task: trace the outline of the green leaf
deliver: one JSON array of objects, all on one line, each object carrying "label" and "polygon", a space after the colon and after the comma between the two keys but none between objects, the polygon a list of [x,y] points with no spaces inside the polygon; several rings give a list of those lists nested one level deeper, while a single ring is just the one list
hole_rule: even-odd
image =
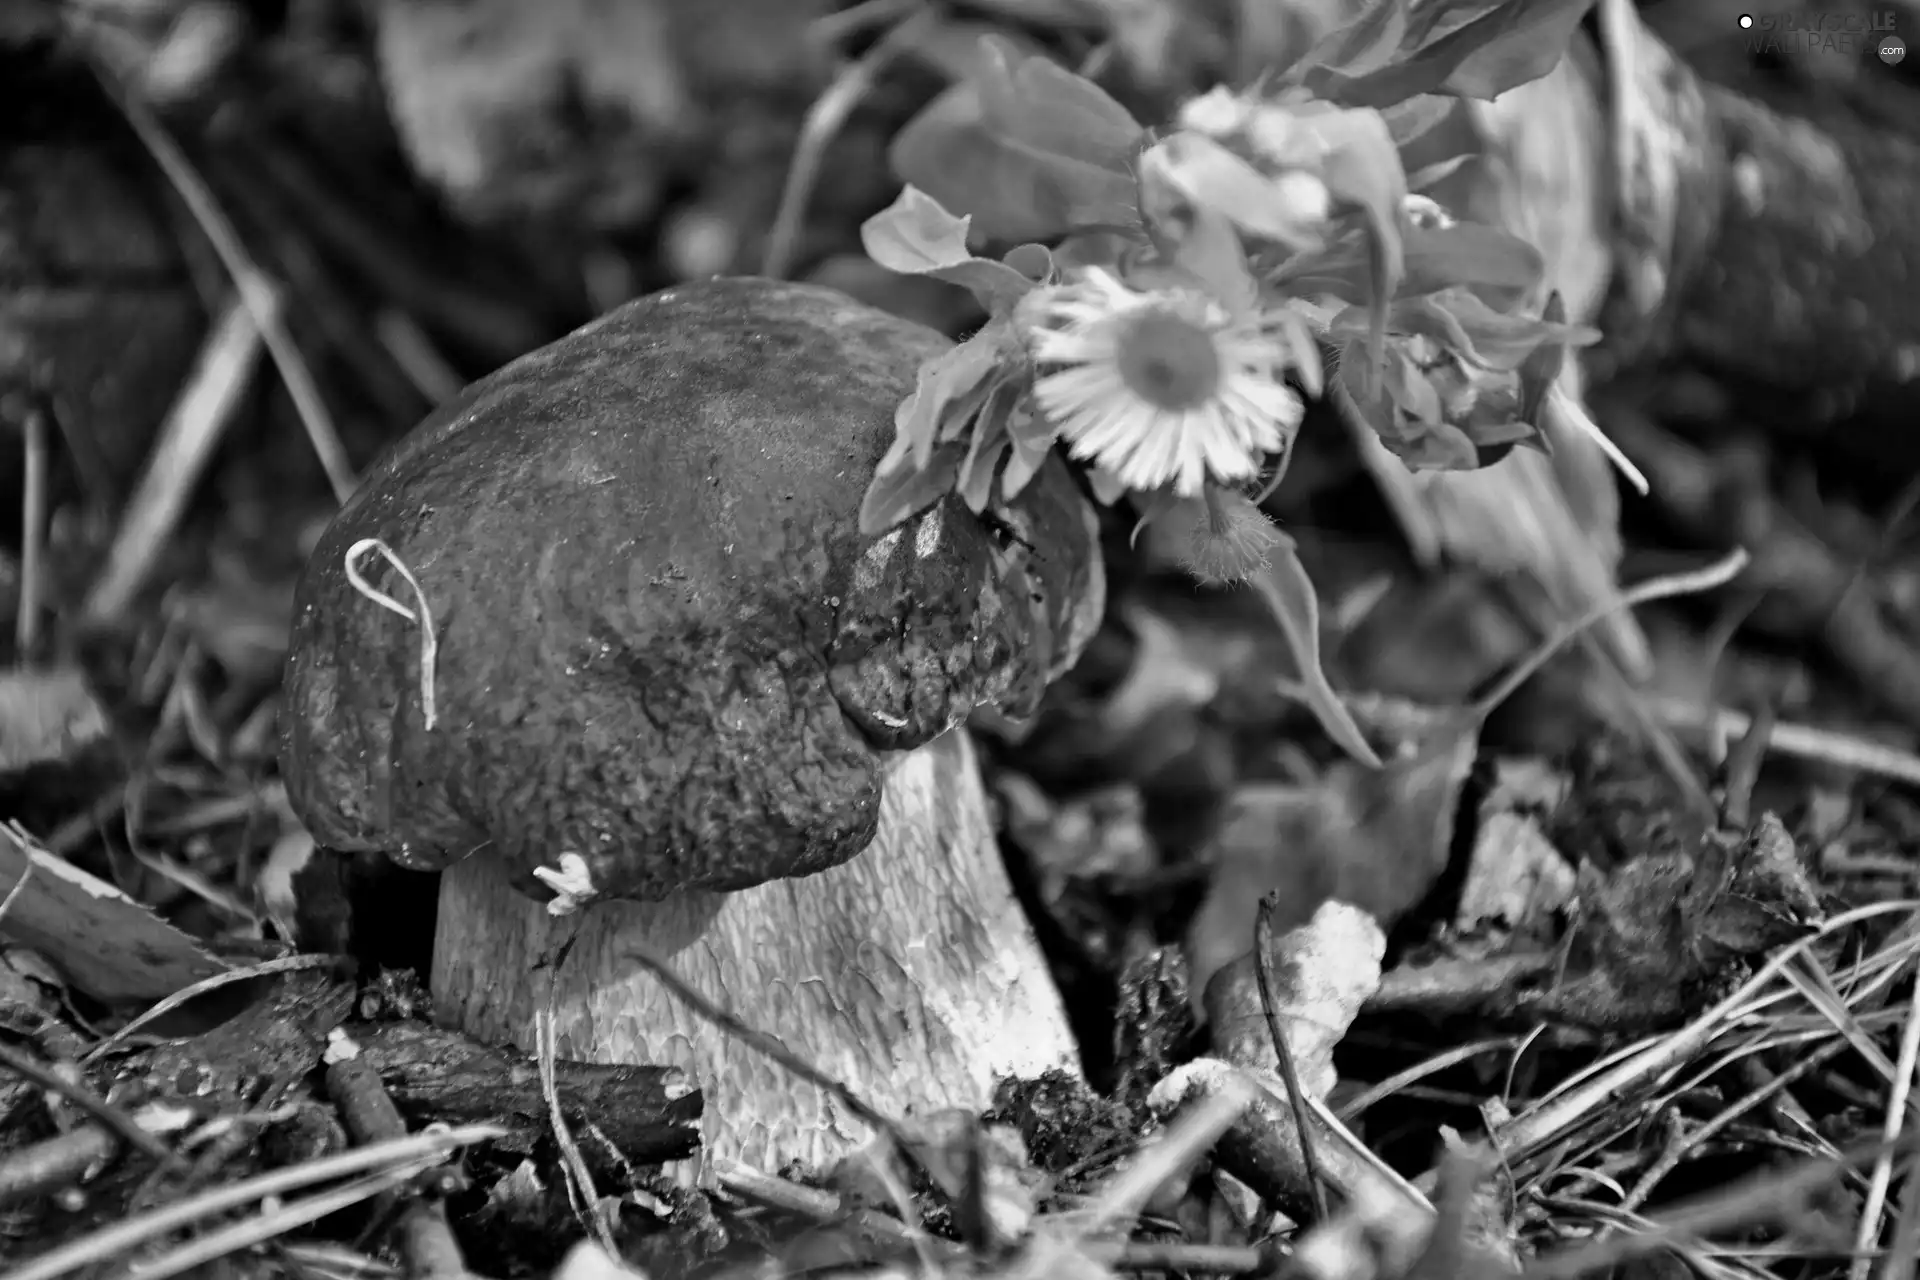
[{"label": "green leaf", "polygon": [[1388,394],[1410,419],[1421,424],[1442,422],[1445,416],[1440,396],[1424,372],[1398,345],[1388,351],[1385,368],[1385,380]]},{"label": "green leaf", "polygon": [[1351,22],[1320,40],[1307,58],[1309,67],[1302,83],[1319,95],[1339,100],[1333,87],[1343,80],[1363,76],[1384,66],[1399,53],[1408,29],[1408,0],[1366,0],[1364,8]]},{"label": "green leaf", "polygon": [[1093,496],[1100,505],[1111,507],[1131,491],[1125,481],[1098,465],[1089,465],[1083,470]]},{"label": "green leaf", "polygon": [[1128,280],[1143,287],[1179,282],[1181,276],[1197,284],[1220,303],[1242,315],[1250,312],[1258,301],[1259,288],[1248,267],[1244,244],[1229,215],[1213,204],[1196,202],[1180,184],[1167,158],[1156,149],[1143,154],[1139,174],[1140,210],[1153,234],[1159,251],[1155,258],[1139,258],[1129,264]]},{"label": "green leaf", "polygon": [[1026,397],[1017,397],[1008,416],[1007,423],[1011,454],[1002,473],[1002,500],[1010,501],[1019,494],[1043,465],[1052,448],[1056,433],[1041,414],[1034,412]]},{"label": "green leaf", "polygon": [[[1239,229],[1284,244],[1318,246],[1321,240],[1317,217],[1309,223],[1284,198],[1274,180],[1213,139],[1197,133],[1182,131],[1169,135],[1144,152],[1139,161],[1142,212],[1161,235],[1169,234],[1169,221],[1184,220],[1172,206],[1190,204],[1222,213]],[[1183,199],[1177,200],[1162,188],[1169,187]]]},{"label": "green leaf", "polygon": [[1380,109],[1397,146],[1403,149],[1450,117],[1456,109],[1456,100],[1442,95],[1420,94]]},{"label": "green leaf", "polygon": [[1022,389],[1006,382],[999,382],[973,422],[970,444],[956,477],[955,490],[975,515],[984,510],[992,494],[992,484],[1000,459],[1011,446],[1008,426],[1014,403],[1023,393]]},{"label": "green leaf", "polygon": [[896,442],[881,466],[883,471],[896,455],[910,458],[915,469],[927,468],[937,442],[951,437],[956,419],[963,424],[978,412],[1002,367],[1001,328],[989,324],[960,344],[922,362],[917,371],[915,390],[897,407],[895,416]]},{"label": "green leaf", "polygon": [[[1434,293],[1455,286],[1483,287],[1522,293],[1534,289],[1544,274],[1544,262],[1535,246],[1503,230],[1478,223],[1462,222],[1446,227],[1405,226],[1402,230],[1405,275],[1395,297],[1411,297]],[[1310,295],[1325,292],[1356,305],[1375,296],[1374,272],[1367,259],[1367,248],[1357,236],[1331,243],[1324,251],[1300,253],[1286,260],[1269,278],[1270,285],[1288,292]]]},{"label": "green leaf", "polygon": [[1401,212],[1407,192],[1405,172],[1385,119],[1375,110],[1340,111],[1319,117],[1313,123],[1329,149],[1320,175],[1336,199],[1360,207],[1367,221],[1369,263],[1376,290],[1367,300],[1372,312],[1367,354],[1371,367],[1377,369],[1383,354],[1387,306],[1400,284],[1405,268],[1405,248],[1401,232]]},{"label": "green leaf", "polygon": [[991,36],[982,39],[982,66],[979,78],[984,121],[991,133],[1013,146],[1125,175],[1144,138],[1144,129],[1127,110],[1094,83],[1063,68],[1046,57],[1027,54],[1003,37]]},{"label": "green leaf", "polygon": [[1292,539],[1283,534],[1272,551],[1270,567],[1252,578],[1251,585],[1267,605],[1281,629],[1298,668],[1307,704],[1332,740],[1356,760],[1376,770],[1383,765],[1325,675],[1321,663],[1317,596]]},{"label": "green leaf", "polygon": [[1180,498],[1169,487],[1151,491],[1136,491],[1129,494],[1129,501],[1136,515],[1136,521],[1129,535],[1129,547],[1135,546],[1141,534],[1152,523],[1188,503],[1197,503],[1197,500]]},{"label": "green leaf", "polygon": [[1036,284],[1050,283],[1057,278],[1058,273],[1054,255],[1046,246],[1034,242],[1015,246],[1002,256],[1002,262]]},{"label": "green leaf", "polygon": [[[1547,342],[1536,347],[1519,365],[1520,402],[1518,409],[1519,415],[1528,423],[1539,424],[1548,393],[1563,372],[1566,344]],[[1565,306],[1561,295],[1557,290],[1550,294],[1542,312],[1542,320],[1549,324],[1564,324]]]},{"label": "green leaf", "polygon": [[1324,359],[1317,336],[1305,318],[1289,307],[1282,305],[1273,316],[1272,323],[1287,352],[1289,367],[1295,372],[1308,395],[1316,399],[1322,396],[1325,382]]},{"label": "green leaf", "polygon": [[1560,319],[1498,311],[1468,289],[1453,289],[1439,293],[1421,301],[1426,305],[1453,318],[1471,345],[1459,349],[1462,356],[1487,369],[1516,370],[1545,343],[1558,350],[1595,343],[1602,337],[1596,329],[1564,323],[1564,306],[1559,304],[1557,292],[1549,300]]},{"label": "green leaf", "polygon": [[1474,442],[1461,427],[1446,422],[1423,422],[1410,425],[1398,434],[1381,434],[1382,443],[1412,471],[1469,471],[1479,469],[1482,464],[1480,453]]},{"label": "green leaf", "polygon": [[1076,229],[1133,227],[1139,221],[1132,173],[1036,151],[1004,140],[987,127],[978,84],[962,81],[938,97],[902,128],[889,147],[889,160],[897,176],[933,196],[946,208],[970,218],[970,239],[976,248],[990,242],[1051,242]]},{"label": "green leaf", "polygon": [[1456,155],[1423,167],[1407,176],[1408,190],[1416,192],[1424,192],[1451,176],[1465,164],[1478,157],[1475,153],[1469,152]]},{"label": "green leaf", "polygon": [[1516,86],[1544,77],[1556,67],[1593,0],[1502,0],[1472,19],[1420,47],[1418,51],[1376,72],[1341,87],[1341,100],[1355,105],[1384,106],[1406,100],[1416,94],[1439,92],[1459,97],[1490,99]]},{"label": "green leaf", "polygon": [[967,249],[968,218],[951,215],[939,202],[909,183],[890,206],[866,220],[861,227],[862,244],[870,257],[883,268],[903,274],[928,276],[967,288],[988,311],[996,313],[1009,309],[1034,287],[1033,279],[1005,263],[974,257]]},{"label": "green leaf", "polygon": [[878,536],[938,502],[951,490],[965,451],[958,442],[939,445],[924,468],[902,465],[878,471],[865,494],[860,512],[860,531],[867,536]]}]

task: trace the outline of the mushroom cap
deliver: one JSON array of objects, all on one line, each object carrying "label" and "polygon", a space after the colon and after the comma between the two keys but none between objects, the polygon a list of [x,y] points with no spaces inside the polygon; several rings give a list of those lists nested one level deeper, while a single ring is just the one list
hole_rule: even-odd
[{"label": "mushroom cap", "polygon": [[[579,854],[595,894],[654,901],[688,888],[731,890],[841,864],[872,840],[888,758],[932,739],[986,702],[1026,715],[1098,626],[1103,589],[1093,513],[1056,457],[1017,498],[982,521],[951,496],[877,540],[858,532],[859,505],[921,362],[950,345],[942,335],[825,289],[746,277],[683,285],[630,303],[485,378],[433,413],[380,461],[321,536],[299,584],[285,689],[281,761],[292,806],[320,844],[340,850],[382,849],[407,867],[437,869],[478,850],[504,859],[518,889],[546,898],[533,870]],[[376,538],[414,575],[433,622],[433,727],[425,723],[421,629],[355,588],[348,551]],[[355,560],[361,580],[413,610],[420,596],[377,551]]]}]

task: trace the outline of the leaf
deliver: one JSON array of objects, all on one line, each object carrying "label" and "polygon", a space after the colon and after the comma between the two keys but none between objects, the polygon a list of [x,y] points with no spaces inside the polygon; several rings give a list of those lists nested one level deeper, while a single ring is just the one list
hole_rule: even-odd
[{"label": "leaf", "polygon": [[968,218],[953,216],[932,197],[908,183],[890,206],[866,220],[860,229],[864,249],[881,267],[903,274],[928,276],[967,288],[989,312],[1002,312],[1017,303],[1035,284],[1031,278],[1005,263],[974,257],[967,249]]},{"label": "leaf", "polygon": [[1474,153],[1470,152],[1453,156],[1423,167],[1408,176],[1408,190],[1416,192],[1427,191],[1459,170],[1466,163],[1479,157]]},{"label": "leaf", "polygon": [[1381,434],[1382,443],[1402,461],[1410,471],[1470,471],[1479,469],[1482,464],[1478,448],[1463,429],[1449,422],[1428,421],[1412,424],[1398,434]]},{"label": "leaf", "polygon": [[1439,423],[1446,419],[1439,394],[1423,371],[1399,345],[1387,352],[1385,371],[1386,388],[1395,403],[1415,422],[1423,424]]},{"label": "leaf", "polygon": [[1242,315],[1252,311],[1260,292],[1248,266],[1243,242],[1228,214],[1213,205],[1195,202],[1178,183],[1165,156],[1156,149],[1142,155],[1139,182],[1140,208],[1161,250],[1158,261],[1142,259],[1130,264],[1129,280],[1145,287],[1158,276],[1188,277],[1224,306]]},{"label": "leaf", "polygon": [[1398,148],[1404,149],[1411,143],[1420,138],[1451,116],[1456,108],[1456,101],[1446,96],[1431,94],[1420,94],[1380,109]]},{"label": "leaf", "polygon": [[1005,381],[998,383],[975,419],[967,452],[957,474],[955,488],[970,510],[977,514],[984,510],[991,496],[993,480],[1000,458],[1010,447],[1008,424],[1014,403],[1023,392],[1019,387]]},{"label": "leaf", "polygon": [[1341,88],[1341,99],[1354,105],[1383,107],[1423,93],[1442,92],[1458,97],[1491,99],[1511,88],[1544,77],[1559,64],[1577,27],[1594,0],[1505,0],[1434,40],[1410,56]]},{"label": "leaf", "polygon": [[1026,399],[1022,397],[1016,400],[1008,416],[1007,425],[1011,454],[1002,473],[1002,499],[1009,502],[1019,494],[1043,465],[1052,447],[1056,433],[1040,414],[1034,412]]},{"label": "leaf", "polygon": [[[1596,330],[1493,309],[1475,294],[1456,287],[1433,294],[1395,300],[1389,315],[1389,331],[1396,334],[1424,336],[1441,344],[1465,360],[1486,370],[1513,371],[1545,343],[1560,349],[1570,345],[1586,345],[1600,339]],[[1341,338],[1357,337],[1363,330],[1365,315],[1359,307],[1348,307],[1327,323],[1328,335]]]},{"label": "leaf", "polygon": [[1407,275],[1400,296],[1434,292],[1457,285],[1529,290],[1544,276],[1544,262],[1538,250],[1530,243],[1506,231],[1480,223],[1462,222],[1444,227],[1411,227],[1405,234]]},{"label": "leaf", "polygon": [[1356,760],[1376,770],[1383,765],[1322,670],[1319,642],[1318,599],[1292,539],[1283,534],[1272,550],[1270,567],[1251,578],[1251,584],[1272,612],[1281,629],[1297,665],[1307,704],[1332,740]]},{"label": "leaf", "polygon": [[993,241],[1053,241],[1073,230],[1096,228],[1130,228],[1139,221],[1133,176],[1009,143],[987,128],[978,84],[963,81],[939,96],[901,129],[889,147],[889,160],[897,176],[937,199],[941,205],[970,219],[970,239],[976,246]]},{"label": "leaf", "polygon": [[1144,129],[1125,108],[1091,81],[1069,71],[1044,56],[1028,54],[1003,37],[991,36],[982,39],[983,62],[979,77],[984,122],[992,133],[1011,145],[1124,174],[1144,138]]},{"label": "leaf", "polygon": [[1283,304],[1273,317],[1275,328],[1286,349],[1289,367],[1295,372],[1308,395],[1318,400],[1323,394],[1325,378],[1324,361],[1318,338],[1304,317]]},{"label": "leaf", "polygon": [[1057,278],[1057,269],[1053,253],[1044,245],[1036,243],[1028,243],[1014,246],[1001,259],[1006,265],[1036,284],[1048,283]]},{"label": "leaf", "polygon": [[[1558,380],[1563,370],[1566,345],[1557,343],[1543,343],[1532,351],[1519,365],[1520,400],[1519,415],[1528,423],[1539,424],[1548,392]],[[1561,294],[1556,290],[1550,294],[1542,311],[1542,321],[1551,324],[1564,323],[1565,307]]]},{"label": "leaf", "polygon": [[1142,211],[1153,225],[1158,210],[1165,220],[1171,202],[1159,186],[1171,187],[1192,204],[1219,212],[1243,231],[1288,245],[1316,247],[1323,241],[1317,226],[1325,209],[1315,210],[1312,222],[1290,207],[1274,180],[1217,142],[1201,134],[1182,131],[1166,137],[1141,155],[1139,165]]},{"label": "leaf", "polygon": [[1109,471],[1097,465],[1085,467],[1084,473],[1095,500],[1101,505],[1110,507],[1131,491],[1127,483]]},{"label": "leaf", "polygon": [[1129,537],[1129,547],[1135,546],[1140,535],[1152,523],[1193,500],[1180,498],[1169,487],[1151,491],[1137,491],[1130,494],[1129,499],[1137,518]]},{"label": "leaf", "polygon": [[906,521],[940,500],[951,490],[966,450],[957,441],[939,445],[925,467],[900,466],[877,472],[864,497],[860,512],[860,532],[867,536],[877,536]]},{"label": "leaf", "polygon": [[1307,59],[1310,66],[1303,83],[1317,94],[1338,100],[1337,93],[1329,91],[1330,86],[1342,80],[1362,76],[1384,66],[1399,53],[1408,28],[1408,0],[1368,0],[1363,11],[1348,24],[1319,41]]},{"label": "leaf", "polygon": [[1368,300],[1371,311],[1368,353],[1370,365],[1377,369],[1383,353],[1387,307],[1401,281],[1405,267],[1401,212],[1407,192],[1405,173],[1389,129],[1377,111],[1340,111],[1314,121],[1330,149],[1320,174],[1335,198],[1358,206],[1364,212],[1368,226],[1369,262],[1376,291]]},{"label": "leaf", "polygon": [[1001,368],[1002,353],[996,325],[988,325],[958,345],[922,362],[917,371],[915,390],[897,407],[895,415],[896,441],[879,466],[883,472],[911,457],[913,467],[923,469],[928,465],[944,426],[955,417],[971,416],[984,401],[989,384]]},{"label": "leaf", "polygon": [[[1560,320],[1506,312],[1491,307],[1477,295],[1463,288],[1434,294],[1423,303],[1452,317],[1471,343],[1471,348],[1460,353],[1486,368],[1508,371],[1517,369],[1545,344],[1561,352],[1567,347],[1591,345],[1602,337],[1596,329],[1564,323],[1564,309],[1556,292],[1549,300]],[[1553,374],[1557,377],[1559,362],[1554,362]]]}]

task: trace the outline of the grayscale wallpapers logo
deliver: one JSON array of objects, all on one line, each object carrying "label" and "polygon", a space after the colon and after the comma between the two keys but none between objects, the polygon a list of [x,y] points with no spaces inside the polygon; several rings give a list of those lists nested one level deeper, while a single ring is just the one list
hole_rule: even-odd
[{"label": "grayscale wallpapers logo", "polygon": [[1814,10],[1793,10],[1764,14],[1741,14],[1737,22],[1745,34],[1748,53],[1784,56],[1815,54],[1864,55],[1869,49],[1887,65],[1900,64],[1907,52],[1904,40],[1894,32],[1896,13],[1891,10],[1840,13]]}]

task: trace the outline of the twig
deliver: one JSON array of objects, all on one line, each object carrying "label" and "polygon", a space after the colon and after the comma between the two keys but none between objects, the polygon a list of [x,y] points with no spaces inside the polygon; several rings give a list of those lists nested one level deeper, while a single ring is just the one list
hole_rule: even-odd
[{"label": "twig", "polygon": [[1713,1192],[1690,1200],[1635,1232],[1624,1233],[1546,1256],[1526,1268],[1518,1280],[1566,1280],[1607,1270],[1618,1263],[1677,1246],[1687,1240],[1702,1238],[1714,1230],[1779,1213],[1847,1169],[1877,1157],[1886,1150],[1920,1147],[1920,1134],[1910,1134],[1890,1144],[1878,1138],[1848,1148],[1838,1157],[1814,1161],[1786,1174],[1767,1168]]},{"label": "twig", "polygon": [[199,1220],[270,1197],[371,1170],[441,1159],[453,1149],[504,1136],[507,1131],[499,1125],[471,1125],[357,1148],[315,1161],[271,1171],[208,1191],[103,1228],[42,1255],[7,1273],[7,1280],[52,1280],[77,1269],[123,1256],[149,1240],[186,1227]]},{"label": "twig", "polygon": [[4,899],[0,899],[0,922],[3,922],[9,911],[23,893],[30,881],[37,865],[32,857],[23,859],[21,873],[16,882],[8,891]]},{"label": "twig", "polygon": [[[344,571],[350,585],[362,596],[416,625],[420,633],[419,671],[421,688],[420,694],[424,727],[430,731],[435,727],[437,717],[435,691],[438,640],[432,614],[423,589],[414,575],[385,542],[377,538],[363,538],[351,545],[344,556]],[[357,561],[369,551],[378,551],[399,574],[412,590],[418,605],[417,613],[371,585],[360,573]]]},{"label": "twig", "polygon": [[880,72],[935,20],[934,9],[920,6],[845,68],[808,108],[762,257],[761,275],[782,280],[791,269],[803,220],[827,147],[863,96],[869,91]]},{"label": "twig", "polygon": [[1777,1096],[1793,1083],[1829,1061],[1848,1046],[1844,1040],[1836,1039],[1823,1045],[1716,1115],[1674,1144],[1643,1173],[1632,1189],[1619,1198],[1622,1212],[1637,1212],[1669,1174],[1683,1161],[1689,1152],[1696,1150],[1748,1112]]},{"label": "twig", "polygon": [[46,411],[39,403],[32,403],[26,410],[23,425],[24,468],[19,591],[16,607],[16,654],[23,659],[31,651],[38,637],[47,514],[48,454]]},{"label": "twig", "polygon": [[[140,481],[127,504],[103,570],[90,589],[82,615],[94,622],[120,617],[140,589],[187,506],[195,486],[231,422],[262,351],[261,332],[248,305],[237,300],[230,304],[207,335],[195,366],[161,428]],[[279,296],[270,286],[265,286],[257,306],[278,312]]]},{"label": "twig", "polygon": [[39,1087],[59,1095],[90,1116],[125,1142],[163,1166],[172,1166],[178,1163],[177,1156],[121,1110],[99,1097],[83,1084],[66,1078],[4,1044],[0,1044],[0,1066],[17,1074]]},{"label": "twig", "polygon": [[[842,1221],[897,1245],[908,1245],[917,1237],[932,1249],[937,1261],[963,1256],[964,1251],[947,1241],[932,1239],[891,1217],[869,1210],[850,1210],[840,1196],[830,1192],[796,1184],[727,1159],[716,1159],[712,1168],[722,1187],[731,1194],[769,1208],[824,1224]],[[1088,1259],[1121,1270],[1156,1270],[1242,1274],[1258,1271],[1272,1263],[1269,1253],[1259,1248],[1194,1244],[1183,1241],[1127,1242],[1084,1240],[1077,1247]],[[1036,1233],[1050,1229],[1056,1216],[1072,1218],[1071,1214],[1043,1216],[1035,1221]]]},{"label": "twig", "polygon": [[[1849,734],[1793,722],[1775,722],[1768,736],[1768,750],[1778,754],[1920,786],[1920,756]],[[1705,724],[1700,707],[1687,701],[1650,695],[1647,703],[1655,716],[1679,733],[1741,735],[1750,731],[1753,721],[1749,715],[1729,708],[1709,708]]]},{"label": "twig", "polygon": [[592,1174],[573,1137],[560,1102],[554,1066],[557,1055],[553,1015],[550,1007],[537,1012],[535,1021],[536,1057],[550,1126],[563,1159],[568,1195],[576,1216],[583,1222],[609,1256],[618,1257],[619,1253],[610,1224],[602,1214]]},{"label": "twig", "polygon": [[1272,919],[1277,897],[1271,892],[1263,896],[1255,921],[1253,942],[1255,975],[1263,1013],[1293,1114],[1309,1193],[1318,1222],[1328,1221],[1328,1208],[1323,1181],[1311,1136],[1306,1103],[1291,1048],[1280,1025],[1274,999],[1271,950],[1273,940]]},{"label": "twig", "polygon": [[[373,1067],[356,1052],[328,1063],[325,1084],[351,1136],[362,1145],[404,1137],[408,1133],[406,1124]],[[397,1223],[401,1249],[413,1280],[458,1280],[466,1275],[466,1266],[441,1202],[414,1194],[408,1198]]]},{"label": "twig", "polygon": [[104,1053],[159,1018],[210,991],[239,982],[272,975],[309,969],[334,967],[342,963],[340,957],[326,954],[304,954],[279,958],[209,976],[161,1000],[92,1047],[81,1060],[83,1065],[95,1061]]},{"label": "twig", "polygon": [[[1887,1144],[1896,1143],[1907,1125],[1909,1096],[1911,1092],[1916,1062],[1920,1060],[1920,982],[1915,982],[1903,1029],[1896,1071],[1890,1086],[1882,1136]],[[1889,1144],[1877,1157],[1861,1212],[1855,1242],[1856,1255],[1849,1272],[1850,1280],[1867,1280],[1871,1269],[1871,1253],[1882,1230],[1881,1220],[1892,1178],[1894,1150]]]},{"label": "twig", "polygon": [[337,501],[344,504],[356,482],[332,417],[312,375],[277,310],[274,290],[250,257],[241,238],[190,161],[147,106],[104,64],[93,62],[95,75],[182,199],[221,260],[258,329],[297,410]]},{"label": "twig", "polygon": [[85,1125],[0,1157],[0,1207],[41,1199],[73,1184],[86,1170],[110,1157],[122,1144],[105,1129],[92,1125]]},{"label": "twig", "polygon": [[1470,719],[1483,721],[1542,668],[1557,652],[1590,627],[1617,612],[1665,598],[1702,593],[1718,588],[1735,578],[1748,564],[1748,554],[1738,547],[1719,560],[1698,570],[1665,575],[1642,582],[1556,628],[1552,634],[1529,654],[1488,693],[1469,707]]},{"label": "twig", "polygon": [[270,1241],[294,1229],[404,1186],[422,1170],[411,1166],[369,1175],[331,1190],[277,1204],[257,1216],[198,1237],[158,1257],[141,1261],[129,1268],[130,1275],[140,1280],[165,1280],[247,1248]]}]

